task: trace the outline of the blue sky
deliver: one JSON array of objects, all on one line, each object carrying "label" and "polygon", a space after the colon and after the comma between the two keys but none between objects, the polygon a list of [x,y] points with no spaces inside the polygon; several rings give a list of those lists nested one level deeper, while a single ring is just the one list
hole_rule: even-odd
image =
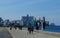
[{"label": "blue sky", "polygon": [[28,14],[34,16],[38,18],[38,17],[42,17],[45,16],[47,21],[50,21],[50,23],[53,22],[58,25],[60,25],[60,0],[0,0],[0,17],[2,17],[4,19],[16,20],[21,18],[21,16],[24,16]]}]

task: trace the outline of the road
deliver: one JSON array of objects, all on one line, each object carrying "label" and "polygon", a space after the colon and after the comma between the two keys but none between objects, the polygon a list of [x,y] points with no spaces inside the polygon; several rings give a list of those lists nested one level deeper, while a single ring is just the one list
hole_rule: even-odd
[{"label": "road", "polygon": [[26,30],[14,30],[16,29],[9,30],[9,27],[8,30],[11,34],[13,37],[14,38],[60,38],[59,36],[50,35],[45,33],[39,33],[35,32],[32,34],[28,34],[28,31]]},{"label": "road", "polygon": [[8,32],[8,30],[3,27],[0,27],[0,38],[12,38],[11,34]]}]

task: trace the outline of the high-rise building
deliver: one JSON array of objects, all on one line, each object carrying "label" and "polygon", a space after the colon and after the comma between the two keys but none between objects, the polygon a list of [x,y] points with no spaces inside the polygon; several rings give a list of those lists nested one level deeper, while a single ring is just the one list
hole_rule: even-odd
[{"label": "high-rise building", "polygon": [[27,13],[27,16],[22,16],[22,19],[20,20],[23,20],[25,26],[27,23],[27,26],[29,22],[33,20],[34,20],[34,16],[29,16]]},{"label": "high-rise building", "polygon": [[9,26],[10,22],[9,18],[8,20],[7,18],[4,22],[4,26]]},{"label": "high-rise building", "polygon": [[55,26],[55,23],[52,23],[49,25],[54,26]]},{"label": "high-rise building", "polygon": [[44,21],[46,22],[46,26],[49,26],[49,21]]},{"label": "high-rise building", "polygon": [[3,26],[3,20],[0,16],[0,26]]},{"label": "high-rise building", "polygon": [[45,17],[43,17],[43,22],[45,22]]}]

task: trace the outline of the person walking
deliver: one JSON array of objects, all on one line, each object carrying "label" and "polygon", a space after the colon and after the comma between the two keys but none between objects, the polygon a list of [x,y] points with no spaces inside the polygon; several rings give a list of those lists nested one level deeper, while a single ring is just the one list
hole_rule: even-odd
[{"label": "person walking", "polygon": [[44,21],[43,24],[43,30],[45,30],[46,23]]},{"label": "person walking", "polygon": [[31,34],[31,24],[29,22],[28,29],[29,34]]},{"label": "person walking", "polygon": [[42,28],[41,30],[44,31],[46,26],[46,23],[45,22],[41,22]]},{"label": "person walking", "polygon": [[36,23],[36,27],[37,33],[40,27],[40,22],[37,21]]},{"label": "person walking", "polygon": [[20,22],[20,29],[21,31],[24,24],[22,20]]},{"label": "person walking", "polygon": [[31,31],[33,35],[34,27],[34,20],[32,20],[30,21],[31,25]]}]

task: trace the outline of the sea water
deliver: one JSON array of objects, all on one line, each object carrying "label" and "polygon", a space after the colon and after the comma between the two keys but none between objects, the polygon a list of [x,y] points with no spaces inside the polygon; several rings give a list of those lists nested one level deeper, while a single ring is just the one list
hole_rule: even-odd
[{"label": "sea water", "polygon": [[46,26],[45,31],[56,32],[60,32],[60,26]]},{"label": "sea water", "polygon": [[[60,26],[46,26],[45,29],[45,31],[54,32],[59,32],[60,34]],[[39,30],[42,30],[42,27],[40,26]],[[27,28],[25,25],[24,28]],[[35,25],[34,28],[35,30]]]}]

